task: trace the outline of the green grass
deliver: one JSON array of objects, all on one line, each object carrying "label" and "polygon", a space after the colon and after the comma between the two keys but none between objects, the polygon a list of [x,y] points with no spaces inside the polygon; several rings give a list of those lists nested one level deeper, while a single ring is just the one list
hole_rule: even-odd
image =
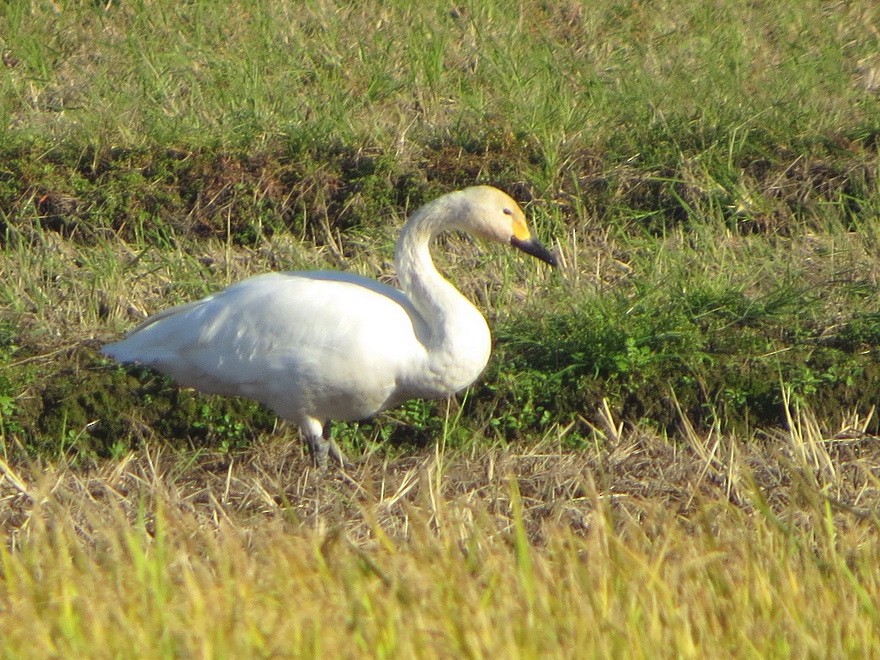
[{"label": "green grass", "polygon": [[[238,445],[249,429],[223,401],[180,405],[172,387],[114,373],[79,346],[84,338],[113,337],[142,313],[199,296],[248,274],[278,268],[345,268],[389,279],[394,229],[414,207],[451,187],[482,181],[500,184],[525,203],[540,236],[555,239],[566,266],[539,281],[532,267],[513,257],[475,258],[472,245],[448,240],[439,259],[447,270],[480,272],[456,282],[488,312],[498,339],[492,370],[465,406],[472,432],[505,442],[576,421],[575,439],[586,431],[584,411],[606,396],[631,420],[647,419],[666,430],[676,423],[670,396],[698,423],[777,424],[783,422],[780,383],[822,413],[877,400],[877,127],[874,7],[858,2],[834,11],[810,3],[786,2],[767,10],[736,4],[673,3],[656,7],[566,4],[512,11],[504,5],[377,5],[153,2],[149,3],[9,3],[4,7],[3,150],[0,195],[4,279],[0,294],[9,339],[0,358],[11,367],[2,385],[4,422],[20,430],[20,443],[41,452],[71,432],[86,453],[134,445],[163,420],[146,409],[187,411],[159,431],[176,438],[188,427],[205,430],[202,440]],[[126,410],[145,397],[144,425],[102,422],[108,386]],[[417,404],[403,417],[431,438],[440,424],[436,404]],[[414,434],[397,425],[397,440],[410,443]]]},{"label": "green grass", "polygon": [[[880,394],[880,187],[877,170],[880,129],[880,11],[874,2],[657,2],[463,3],[228,2],[7,2],[0,7],[0,524],[0,648],[7,655],[181,654],[440,655],[648,655],[691,656],[876,655],[876,403]],[[121,369],[95,350],[147,314],[267,270],[335,268],[392,281],[395,231],[418,205],[446,191],[475,183],[498,184],[523,204],[537,235],[557,249],[563,266],[552,272],[516,255],[451,236],[434,249],[441,268],[486,313],[496,340],[490,368],[471,390],[451,402],[411,402],[370,422],[337,425],[335,434],[359,463],[348,476],[311,473],[292,431],[256,404],[182,391],[152,372]]]},{"label": "green grass", "polygon": [[[873,7],[856,3],[836,12],[794,1],[766,11],[729,2],[709,11],[699,3],[678,3],[652,9],[604,4],[589,8],[574,3],[512,12],[500,5],[372,5],[154,2],[143,4],[8,4],[0,15],[5,31],[3,166],[0,179],[5,275],[0,296],[11,339],[3,357],[12,367],[3,385],[5,422],[20,428],[23,445],[42,451],[71,432],[81,450],[100,454],[139,442],[143,426],[183,439],[238,445],[249,428],[224,401],[180,403],[172,388],[113,375],[88,352],[73,350],[86,337],[109,338],[145,312],[199,296],[250,273],[279,268],[345,268],[388,279],[394,229],[414,207],[449,188],[484,180],[500,184],[526,203],[540,237],[555,238],[566,267],[541,282],[521,259],[475,259],[472,245],[449,241],[439,259],[450,273],[478,264],[480,276],[456,280],[489,313],[498,338],[492,371],[465,406],[472,432],[505,442],[576,421],[606,396],[631,420],[646,419],[665,429],[676,423],[671,396],[699,423],[778,424],[782,421],[781,382],[818,411],[871,404],[877,393],[876,136],[880,118],[873,81]],[[416,404],[402,419],[418,422],[415,434],[398,424],[381,437],[406,443],[436,435],[440,421],[435,404]],[[102,423],[108,388],[127,411],[146,396],[145,424]],[[174,421],[146,410],[182,411]],[[341,428],[355,442],[360,430]]]},{"label": "green grass", "polygon": [[380,3],[353,6],[330,2],[290,3],[70,3],[60,12],[49,4],[9,3],[3,16],[9,60],[4,90],[8,145],[62,141],[65,149],[82,149],[84,158],[93,162],[110,149],[186,147],[252,151],[287,143],[291,149],[380,148],[404,164],[444,143],[507,160],[512,146],[517,153],[507,170],[549,186],[566,181],[569,167],[587,156],[602,156],[605,163],[673,174],[670,165],[689,166],[693,175],[722,187],[737,183],[739,167],[777,155],[781,146],[802,159],[840,149],[840,140],[874,140],[878,114],[872,95],[858,84],[857,66],[876,52],[870,3],[858,3],[833,11],[791,0],[763,10],[731,2],[711,9],[695,1],[648,8],[603,3],[589,8],[574,3],[513,11],[503,3],[471,3],[455,8],[430,2],[418,7]]}]

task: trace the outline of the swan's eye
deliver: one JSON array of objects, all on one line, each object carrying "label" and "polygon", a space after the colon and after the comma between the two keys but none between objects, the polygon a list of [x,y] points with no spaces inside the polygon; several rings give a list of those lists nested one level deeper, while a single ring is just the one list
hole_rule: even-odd
[{"label": "swan's eye", "polygon": [[513,215],[512,210],[508,208],[505,208],[504,207],[503,212],[506,215],[511,216]]}]

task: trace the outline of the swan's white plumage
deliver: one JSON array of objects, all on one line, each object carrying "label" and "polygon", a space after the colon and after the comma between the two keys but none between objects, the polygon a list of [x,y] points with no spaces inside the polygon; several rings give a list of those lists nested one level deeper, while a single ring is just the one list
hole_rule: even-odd
[{"label": "swan's white plumage", "polygon": [[202,300],[165,310],[147,319],[119,342],[104,347],[103,353],[123,363],[142,363],[165,373],[181,384],[204,392],[251,397],[270,407],[280,416],[300,426],[319,464],[325,464],[328,452],[343,460],[335,445],[321,436],[326,421],[364,419],[410,398],[443,398],[472,384],[487,364],[491,343],[490,332],[481,313],[435,270],[428,247],[435,234],[446,229],[459,229],[494,241],[510,243],[548,262],[556,261],[538,242],[530,238],[523,213],[511,198],[495,188],[479,186],[448,194],[417,210],[400,232],[395,258],[402,290],[354,274],[320,271],[265,274],[247,279]]}]

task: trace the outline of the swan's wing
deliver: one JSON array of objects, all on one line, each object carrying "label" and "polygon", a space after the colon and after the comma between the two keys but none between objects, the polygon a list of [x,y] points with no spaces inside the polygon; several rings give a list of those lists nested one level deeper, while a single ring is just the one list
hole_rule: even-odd
[{"label": "swan's wing", "polygon": [[273,273],[245,280],[203,300],[165,310],[144,321],[122,341],[104,347],[103,353],[120,361],[141,363],[165,372],[181,384],[208,392],[249,396],[270,404],[286,391],[288,396],[319,395],[335,388],[342,392],[375,391],[375,397],[387,396],[403,364],[417,358],[422,346],[423,325],[402,292],[378,282],[345,273]]}]

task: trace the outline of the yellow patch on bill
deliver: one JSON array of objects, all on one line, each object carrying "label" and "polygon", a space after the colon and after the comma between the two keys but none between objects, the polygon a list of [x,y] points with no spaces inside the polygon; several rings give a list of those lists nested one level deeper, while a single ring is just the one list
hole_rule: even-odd
[{"label": "yellow patch on bill", "polygon": [[523,218],[515,217],[513,221],[513,231],[514,235],[518,240],[527,241],[531,238],[530,232]]}]

